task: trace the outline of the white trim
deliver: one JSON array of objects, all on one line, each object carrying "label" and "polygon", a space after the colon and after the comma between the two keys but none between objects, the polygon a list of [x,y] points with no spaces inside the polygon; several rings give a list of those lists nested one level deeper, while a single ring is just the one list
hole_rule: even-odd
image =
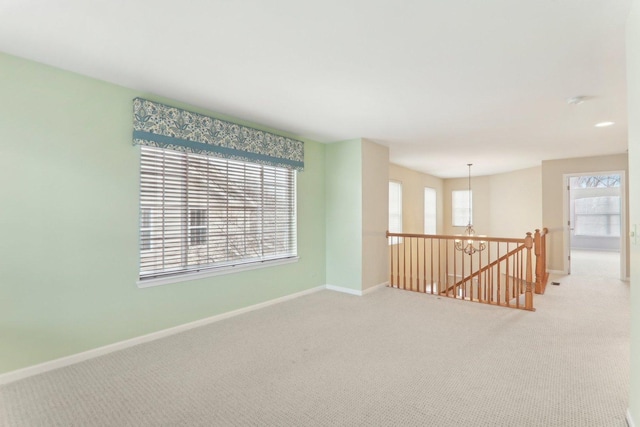
[{"label": "white trim", "polygon": [[625,171],[620,171],[621,179],[620,193],[621,205],[621,214],[620,237],[620,277],[623,281],[627,276],[627,243],[630,243],[627,227],[628,218],[627,215],[627,204],[628,202],[627,197],[626,180],[627,180]]},{"label": "white trim", "polygon": [[324,286],[328,290],[359,296],[363,296],[375,291],[379,290],[380,288],[385,287],[389,285],[389,281],[387,281],[371,287],[364,290],[359,290],[343,287],[328,284]]},{"label": "white trim", "polygon": [[568,224],[570,217],[569,203],[570,205],[570,182],[571,174],[563,174],[562,189],[562,203],[563,217],[562,221],[563,241],[563,248],[562,252],[563,256],[562,266],[563,270],[562,274],[570,274],[570,263],[569,258],[571,249],[570,248],[570,227]]},{"label": "white trim", "polygon": [[567,173],[563,174],[563,238],[564,242],[563,253],[563,274],[570,274],[570,265],[569,256],[571,252],[570,241],[570,227],[568,223],[570,215],[569,208],[569,196],[570,178],[576,176],[613,175],[620,175],[620,198],[621,202],[620,223],[620,246],[619,250],[620,256],[620,274],[619,276],[620,280],[625,280],[627,268],[626,264],[627,254],[627,243],[629,239],[627,231],[627,219],[626,204],[627,206],[626,173],[624,170],[604,171]]},{"label": "white trim", "polygon": [[627,409],[626,414],[626,420],[628,427],[636,427],[636,426],[632,418],[630,411],[630,409]]},{"label": "white trim", "polygon": [[568,274],[564,271],[560,270],[552,270],[548,269],[547,272],[550,274],[565,275]]},{"label": "white trim", "polygon": [[361,292],[363,296],[375,291],[376,291],[384,287],[390,286],[389,285],[389,281],[385,281],[387,282],[384,282],[366,289]]},{"label": "white trim", "polygon": [[327,284],[325,286],[327,290],[335,291],[352,295],[361,296],[363,295],[363,291],[359,290],[343,287]]},{"label": "white trim", "polygon": [[180,325],[96,348],[27,367],[5,373],[0,375],[0,385],[6,384],[91,359],[97,357],[169,336],[195,328],[273,305],[323,290],[331,290],[359,296],[365,295],[388,285],[388,281],[362,291],[330,285],[323,285],[246,307]]},{"label": "white trim", "polygon": [[286,258],[226,266],[199,271],[182,273],[170,276],[148,279],[138,280],[136,284],[138,288],[145,288],[175,283],[215,276],[223,275],[245,271],[282,265],[299,262],[299,256]]},{"label": "white trim", "polygon": [[319,286],[313,288],[228,312],[209,317],[133,338],[67,356],[5,373],[0,376],[0,385],[6,384],[49,371],[67,366],[130,347],[162,338],[242,314],[303,296],[320,291],[326,288],[325,286]]}]

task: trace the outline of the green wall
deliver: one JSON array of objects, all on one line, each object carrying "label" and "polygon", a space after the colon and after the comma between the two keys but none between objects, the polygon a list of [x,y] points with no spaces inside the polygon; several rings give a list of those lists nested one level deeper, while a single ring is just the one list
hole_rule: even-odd
[{"label": "green wall", "polygon": [[388,225],[388,205],[389,153],[388,148],[365,139],[355,139],[326,145],[326,272],[327,284],[360,292],[388,281],[388,244],[386,236]]},{"label": "green wall", "polygon": [[362,143],[359,139],[327,144],[326,149],[326,274],[327,284],[362,291]]},{"label": "green wall", "polygon": [[[197,108],[14,57],[0,53],[0,373],[6,372],[211,316],[325,284],[325,145],[305,140],[305,171],[298,174],[298,248],[300,259],[297,263],[143,289],[136,288],[138,269],[138,233],[139,148],[132,146],[132,98],[139,96],[200,112],[208,113]],[[209,112],[225,120],[231,118]]]}]

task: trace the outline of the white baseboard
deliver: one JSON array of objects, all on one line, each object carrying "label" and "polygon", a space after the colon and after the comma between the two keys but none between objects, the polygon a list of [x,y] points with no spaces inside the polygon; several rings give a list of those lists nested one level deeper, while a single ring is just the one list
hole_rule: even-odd
[{"label": "white baseboard", "polygon": [[627,409],[626,414],[626,420],[628,427],[636,427],[636,425],[633,420],[629,409]]},{"label": "white baseboard", "polygon": [[389,285],[389,281],[385,281],[387,282],[384,282],[366,289],[362,291],[362,295],[366,295],[370,293],[378,290],[384,287],[390,286]]},{"label": "white baseboard", "polygon": [[326,289],[354,295],[362,296],[388,285],[388,281],[362,291],[330,285],[324,285],[246,307],[180,325],[148,334],[140,336],[89,350],[5,373],[0,375],[0,385],[6,384],[39,374],[67,366],[124,349],[172,335],[239,315]]},{"label": "white baseboard", "polygon": [[547,270],[547,272],[551,274],[566,275],[567,273],[565,271],[561,270]]},{"label": "white baseboard", "polygon": [[239,309],[209,317],[133,338],[111,344],[68,356],[9,372],[0,375],[0,385],[9,383],[42,373],[70,365],[140,344],[148,342],[172,335],[242,314],[303,296],[323,290],[327,288],[326,286],[319,286],[313,288],[267,301]]},{"label": "white baseboard", "polygon": [[327,284],[328,285],[325,285],[326,289],[334,291],[348,294],[352,295],[361,296],[363,295],[363,291],[359,290],[343,287]]},{"label": "white baseboard", "polygon": [[343,287],[327,284],[326,289],[330,290],[358,296],[363,296],[370,293],[375,291],[383,287],[388,286],[389,282],[387,281],[371,287],[364,290],[359,290]]}]

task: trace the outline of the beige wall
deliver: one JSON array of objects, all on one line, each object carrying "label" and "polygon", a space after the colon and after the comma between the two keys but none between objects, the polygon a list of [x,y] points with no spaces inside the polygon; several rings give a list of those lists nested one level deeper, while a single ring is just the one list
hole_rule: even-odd
[{"label": "beige wall", "polygon": [[[550,233],[547,240],[548,270],[564,270],[563,258],[564,242],[563,230],[563,178],[564,174],[597,172],[624,171],[628,181],[628,159],[626,154],[544,161],[541,167],[530,168],[507,173],[488,176],[472,177],[471,183],[473,194],[473,223],[476,233],[498,237],[523,237],[526,232],[532,232],[539,228],[547,227]],[[464,190],[468,188],[468,178],[447,179],[443,180],[395,165],[390,165],[389,178],[403,183],[403,231],[409,233],[423,233],[423,190],[425,186],[435,187],[438,195],[438,234],[462,234],[464,227],[453,227],[451,219],[451,191],[456,190]],[[627,275],[629,271],[629,253],[627,249]],[[627,184],[625,198],[629,198],[629,188]]]},{"label": "beige wall", "polygon": [[[630,172],[629,176],[630,202],[630,224],[640,225],[640,174],[639,170],[640,166],[640,0],[634,0],[627,28],[628,99],[629,105],[628,113],[629,131],[629,158]],[[630,247],[631,283],[631,370],[629,404],[629,413],[631,420],[636,426],[640,426],[640,268],[640,240],[633,242]]]},{"label": "beige wall", "polygon": [[[490,176],[474,177],[472,173],[471,183],[472,193],[473,215],[472,222],[477,235],[489,235],[491,223],[490,216]],[[446,179],[443,186],[444,192],[443,196],[444,210],[444,234],[450,235],[463,233],[465,227],[452,227],[452,191],[457,190],[468,190],[468,178],[457,178],[455,179]]]},{"label": "beige wall", "polygon": [[443,180],[429,175],[425,174],[394,164],[389,164],[389,180],[398,181],[402,183],[403,199],[403,232],[420,234],[424,233],[424,188],[428,187],[436,189],[437,217],[437,233],[442,234],[444,229],[443,224]]},{"label": "beige wall", "polygon": [[490,222],[489,235],[497,237],[524,237],[526,232],[532,232],[536,229],[541,229],[544,225],[542,219],[542,167],[535,167],[512,172],[489,176],[490,196]]},{"label": "beige wall", "polygon": [[[542,208],[541,204],[542,194],[541,167],[536,167],[508,173],[481,177],[472,177],[473,202],[474,206],[473,222],[477,233],[501,237],[523,237],[527,231],[532,231],[542,226]],[[389,179],[402,182],[403,186],[403,231],[409,233],[423,233],[423,219],[424,187],[436,188],[437,197],[437,234],[459,234],[463,232],[463,227],[453,227],[451,223],[451,191],[456,190],[467,190],[469,178],[445,179],[445,180],[411,170],[391,163],[389,170]]]},{"label": "beige wall", "polygon": [[388,148],[363,139],[362,144],[362,265],[362,290],[389,281],[388,270],[388,246],[386,238],[386,231],[388,227],[388,184],[389,152]]},{"label": "beige wall", "polygon": [[[542,168],[542,218],[544,226],[550,230],[547,240],[548,270],[565,271],[564,254],[564,233],[565,227],[563,213],[565,184],[563,176],[567,174],[580,173],[624,171],[627,181],[625,199],[628,200],[628,158],[627,154],[542,161]],[[627,276],[629,272],[628,239],[627,239]],[[627,219],[628,217],[628,203],[627,205]]]}]

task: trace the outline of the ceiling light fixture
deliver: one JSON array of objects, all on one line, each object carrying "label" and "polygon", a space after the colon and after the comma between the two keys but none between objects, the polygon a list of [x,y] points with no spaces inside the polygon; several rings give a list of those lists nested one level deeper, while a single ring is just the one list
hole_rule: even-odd
[{"label": "ceiling light fixture", "polygon": [[[463,252],[469,255],[471,255],[477,252],[482,251],[486,248],[486,241],[475,241],[471,239],[455,239],[455,249]],[[475,236],[475,231],[472,224],[471,186],[471,168],[472,164],[467,164],[469,169],[468,180],[468,187],[469,205],[468,203],[469,215],[468,224],[464,232],[463,236],[467,237],[471,237]],[[477,247],[473,244],[478,243]]]},{"label": "ceiling light fixture", "polygon": [[611,126],[615,124],[615,122],[609,121],[603,121],[605,122],[600,122],[595,125],[595,127],[606,127]]},{"label": "ceiling light fixture", "polygon": [[567,103],[570,105],[577,105],[581,104],[587,100],[587,97],[585,96],[576,96],[567,99]]}]

